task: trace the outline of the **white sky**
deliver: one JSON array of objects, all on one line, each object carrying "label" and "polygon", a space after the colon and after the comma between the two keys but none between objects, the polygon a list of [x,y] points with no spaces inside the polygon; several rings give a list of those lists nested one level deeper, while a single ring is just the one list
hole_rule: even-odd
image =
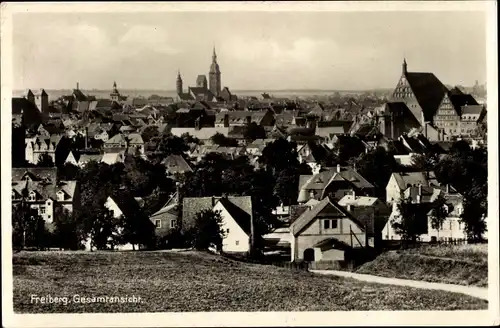
[{"label": "white sky", "polygon": [[181,70],[185,86],[194,85],[197,74],[208,74],[213,44],[216,46],[222,77],[222,84],[233,90],[284,89],[304,89],[353,90],[394,87],[400,75],[403,56],[407,58],[409,71],[432,71],[443,83],[470,86],[478,79],[480,84],[486,82],[486,17],[484,12],[169,12],[153,13],[15,13],[13,21],[13,89],[38,88],[54,89],[73,88],[78,80],[82,89],[110,89],[115,79],[120,88],[155,89],[174,90],[177,69]]}]

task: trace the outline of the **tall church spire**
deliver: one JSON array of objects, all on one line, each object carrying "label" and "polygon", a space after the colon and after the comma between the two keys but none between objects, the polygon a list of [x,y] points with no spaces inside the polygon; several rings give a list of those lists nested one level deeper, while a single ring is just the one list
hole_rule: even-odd
[{"label": "tall church spire", "polygon": [[213,50],[212,61],[209,72],[209,89],[215,96],[219,96],[219,95],[221,91],[221,74],[218,63],[217,62],[217,57],[214,45]]},{"label": "tall church spire", "polygon": [[176,83],[176,90],[177,94],[182,94],[183,92],[183,82],[181,76],[180,71],[178,68],[178,73]]},{"label": "tall church spire", "polygon": [[403,75],[406,75],[407,73],[407,65],[406,58],[404,58],[402,66],[402,71]]}]

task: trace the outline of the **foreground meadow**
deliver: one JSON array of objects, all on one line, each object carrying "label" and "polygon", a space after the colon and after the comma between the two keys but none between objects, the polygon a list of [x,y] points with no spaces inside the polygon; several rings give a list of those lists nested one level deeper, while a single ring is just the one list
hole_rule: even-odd
[{"label": "foreground meadow", "polygon": [[384,253],[379,256],[373,261],[366,263],[357,270],[358,273],[369,274],[387,277],[400,278],[461,285],[484,287],[488,287],[488,259],[487,244],[481,244],[479,245],[462,245],[458,246],[452,245],[429,246],[420,248],[394,251]]},{"label": "foreground meadow", "polygon": [[[372,310],[459,310],[486,309],[488,302],[460,294],[393,286],[373,284],[331,276],[322,276],[302,271],[295,271],[276,267],[244,263],[209,254],[194,252],[179,253],[165,252],[101,252],[95,253],[71,252],[21,252],[13,255],[14,287],[14,312],[19,313],[74,313],[97,312],[240,311],[319,311]],[[115,296],[122,297],[140,297],[140,302],[120,303],[81,303],[71,302],[75,294],[83,297]],[[33,296],[67,297],[70,301],[66,305],[62,303],[44,304],[34,301]]]}]

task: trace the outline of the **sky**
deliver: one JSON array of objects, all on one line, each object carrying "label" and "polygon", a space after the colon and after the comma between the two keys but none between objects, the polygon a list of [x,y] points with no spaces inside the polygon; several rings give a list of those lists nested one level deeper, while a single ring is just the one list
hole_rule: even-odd
[{"label": "sky", "polygon": [[185,87],[194,85],[198,74],[208,74],[213,47],[216,47],[221,73],[222,85],[234,90],[276,90],[295,89],[360,90],[395,87],[401,73],[401,62],[406,58],[409,71],[433,72],[444,84],[471,86],[478,80],[481,84],[486,82],[486,17],[484,12],[247,12],[186,12],[128,13],[19,13],[13,14],[13,89],[67,89],[75,87],[77,80],[82,89],[111,89],[114,80],[121,89],[143,89],[174,90],[177,71],[181,72]]}]

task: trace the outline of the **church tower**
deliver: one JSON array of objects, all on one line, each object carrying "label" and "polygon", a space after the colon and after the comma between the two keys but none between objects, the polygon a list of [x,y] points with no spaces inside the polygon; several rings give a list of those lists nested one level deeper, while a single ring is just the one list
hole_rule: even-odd
[{"label": "church tower", "polygon": [[221,91],[221,74],[218,63],[217,62],[217,56],[215,50],[215,46],[213,50],[212,62],[209,73],[209,89],[215,96],[219,96]]},{"label": "church tower", "polygon": [[405,57],[402,65],[402,74],[405,75],[407,74],[407,63]]},{"label": "church tower", "polygon": [[179,70],[178,73],[176,83],[176,91],[178,95],[183,93],[183,83],[180,72]]}]

